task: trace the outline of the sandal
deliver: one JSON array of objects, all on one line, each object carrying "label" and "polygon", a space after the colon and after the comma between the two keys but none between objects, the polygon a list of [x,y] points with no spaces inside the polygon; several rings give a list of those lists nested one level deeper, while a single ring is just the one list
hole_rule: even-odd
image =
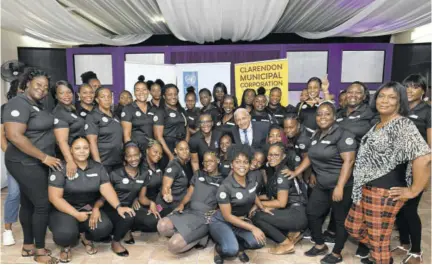
[{"label": "sandal", "polygon": [[96,254],[98,251],[96,247],[95,246],[93,241],[87,241],[90,242],[86,244],[83,239],[82,241],[81,239],[81,242],[84,246],[87,254],[92,255]]},{"label": "sandal", "polygon": [[61,257],[62,254],[66,254],[67,258],[64,260],[60,258],[60,259],[58,260],[62,263],[68,263],[72,260],[71,253],[71,248],[69,247],[63,248],[62,246],[60,253],[60,257]]},{"label": "sandal", "polygon": [[[22,248],[22,252],[24,252],[25,254],[22,253],[22,257],[31,257],[35,255],[35,248],[31,249],[28,249]],[[50,256],[52,254],[51,250],[47,249],[45,249],[46,253],[46,255]]]},{"label": "sandal", "polygon": [[[58,264],[59,262],[59,260],[57,258],[53,257],[52,258],[49,254],[48,256],[47,253],[43,254],[37,254],[35,253],[34,257],[34,261],[38,263],[47,264]],[[43,257],[41,256],[46,256],[51,258],[47,260],[47,261],[43,263],[38,261],[37,258],[39,257]]]}]

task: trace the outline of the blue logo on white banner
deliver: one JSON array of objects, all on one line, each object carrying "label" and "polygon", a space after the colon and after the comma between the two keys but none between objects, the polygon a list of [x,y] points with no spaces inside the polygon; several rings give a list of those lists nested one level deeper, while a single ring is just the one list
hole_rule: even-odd
[{"label": "blue logo on white banner", "polygon": [[198,94],[198,72],[196,71],[192,71],[194,72],[183,72],[183,78],[184,94],[186,95],[188,86],[189,87],[192,86],[195,88],[195,92],[197,96]]}]

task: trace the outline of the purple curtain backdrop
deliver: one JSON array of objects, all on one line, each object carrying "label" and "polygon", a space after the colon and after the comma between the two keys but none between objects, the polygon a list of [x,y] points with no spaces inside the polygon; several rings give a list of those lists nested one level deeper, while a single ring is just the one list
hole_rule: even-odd
[{"label": "purple curtain backdrop", "polygon": [[[262,45],[252,44],[230,45],[202,45],[180,46],[159,46],[125,47],[93,47],[71,48],[67,49],[67,61],[68,81],[76,87],[75,82],[74,55],[83,54],[111,54],[113,63],[112,67],[113,71],[113,83],[111,87],[115,95],[115,102],[118,102],[118,97],[124,88],[124,68],[125,54],[130,53],[165,53],[165,64],[186,63],[231,62],[231,91],[233,91],[234,85],[234,64],[239,63],[286,58],[286,51],[328,51],[328,77],[330,84],[330,92],[336,95],[336,102],[340,90],[345,88],[350,84],[341,82],[342,55],[343,51],[372,51],[380,50],[385,51],[383,82],[377,83],[367,83],[369,89],[376,90],[382,83],[391,80],[391,73],[393,49],[393,44],[387,43],[323,43],[321,44],[268,44]],[[306,83],[295,83],[289,82],[289,91],[299,91],[305,87]]]}]

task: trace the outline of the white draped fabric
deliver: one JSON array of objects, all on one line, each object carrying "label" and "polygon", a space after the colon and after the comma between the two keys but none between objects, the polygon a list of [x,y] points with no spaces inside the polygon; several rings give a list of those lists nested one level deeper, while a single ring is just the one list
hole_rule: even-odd
[{"label": "white draped fabric", "polygon": [[168,25],[174,35],[181,40],[197,42],[197,43],[212,42],[222,39],[228,39],[234,42],[242,40],[251,41],[263,38],[271,32],[279,20],[289,1],[287,0],[221,0],[217,1],[205,0],[156,0]]},{"label": "white draped fabric", "polygon": [[[151,36],[155,28],[146,28],[142,25],[145,30],[139,31],[119,31],[119,34],[110,34],[102,29],[74,14],[54,0],[46,0],[40,1],[36,0],[2,0],[2,28],[7,29],[49,42],[69,45],[82,44],[128,45],[142,42]],[[98,9],[94,7],[96,2],[93,7],[88,9],[89,14],[93,16],[95,14],[101,15],[103,11],[101,6],[98,13]],[[122,13],[119,12],[113,17],[105,12],[106,20],[118,21]],[[92,3],[96,1],[89,1],[72,1],[76,4],[83,3]],[[124,17],[129,17],[130,13],[124,13]],[[98,0],[109,5],[108,1]],[[124,3],[121,1],[117,1],[114,0],[110,2]],[[141,1],[148,3],[152,1]],[[112,27],[115,33],[116,28]],[[154,14],[148,14],[149,17]]]},{"label": "white draped fabric", "polygon": [[2,28],[21,33],[49,42],[68,45],[86,44],[128,45],[142,42],[154,34],[173,34],[179,39],[198,43],[213,42],[222,39],[237,41],[249,41],[258,40],[273,32],[280,33],[296,33],[305,38],[317,39],[336,36],[359,37],[393,34],[427,24],[431,22],[431,4],[430,0],[311,0],[161,0],[2,0]]}]

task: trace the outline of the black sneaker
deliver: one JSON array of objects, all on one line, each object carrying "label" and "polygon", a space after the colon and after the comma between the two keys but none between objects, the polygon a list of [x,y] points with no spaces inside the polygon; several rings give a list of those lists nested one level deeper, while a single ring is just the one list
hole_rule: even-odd
[{"label": "black sneaker", "polygon": [[249,258],[247,254],[243,251],[244,252],[239,252],[238,256],[239,260],[243,263],[245,263],[249,262],[250,259]]},{"label": "black sneaker", "polygon": [[325,230],[323,234],[324,237],[329,237],[335,239],[336,238],[336,234],[335,233],[331,233],[327,230]]},{"label": "black sneaker", "polygon": [[326,235],[324,235],[324,242],[327,244],[333,244],[334,246],[336,238],[332,236]]},{"label": "black sneaker", "polygon": [[306,229],[303,233],[303,238],[307,239],[311,239],[312,238],[310,229]]},{"label": "black sneaker", "polygon": [[334,256],[331,252],[330,254],[328,254],[322,259],[320,261],[321,264],[335,264],[339,263],[343,261],[343,259],[342,257],[338,257]]},{"label": "black sneaker", "polygon": [[304,253],[306,256],[311,257],[320,256],[318,255],[323,255],[327,254],[329,249],[328,249],[327,245],[323,245],[325,246],[321,249],[319,249],[314,246],[309,250]]},{"label": "black sneaker", "polygon": [[[361,259],[361,263],[364,264],[376,264],[375,261],[372,260],[368,257],[369,258],[365,258]],[[393,264],[394,261],[392,257],[390,260],[390,264]]]},{"label": "black sneaker", "polygon": [[356,251],[356,252],[355,256],[362,259],[365,258],[367,258],[369,255],[369,249],[364,245],[360,243]]}]

